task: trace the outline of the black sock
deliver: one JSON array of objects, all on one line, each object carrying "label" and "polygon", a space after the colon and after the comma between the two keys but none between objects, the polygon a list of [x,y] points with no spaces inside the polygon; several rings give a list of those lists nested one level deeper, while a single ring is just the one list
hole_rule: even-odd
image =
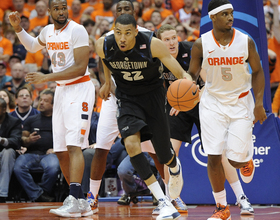
[{"label": "black sock", "polygon": [[81,184],[79,183],[70,183],[70,191],[69,195],[71,195],[77,199],[79,198],[79,196],[81,188]]}]

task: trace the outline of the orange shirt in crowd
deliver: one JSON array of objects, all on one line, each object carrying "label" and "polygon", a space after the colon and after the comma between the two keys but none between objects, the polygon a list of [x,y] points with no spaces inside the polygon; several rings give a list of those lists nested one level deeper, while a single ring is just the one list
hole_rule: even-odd
[{"label": "orange shirt in crowd", "polygon": [[41,18],[35,17],[31,19],[30,20],[30,24],[29,31],[33,30],[35,27],[40,26],[46,26],[48,23],[48,18],[49,18],[47,15],[43,18]]},{"label": "orange shirt in crowd", "polygon": [[0,21],[3,22],[4,12],[0,7]]},{"label": "orange shirt in crowd", "polygon": [[71,9],[69,11],[68,9],[68,14],[69,18],[79,24],[80,24],[80,19],[82,15],[82,13],[80,13],[77,17],[73,17],[73,13]]},{"label": "orange shirt in crowd", "polygon": [[22,14],[21,12],[20,15],[21,16],[23,15],[29,18],[30,16],[30,11],[29,13],[28,9],[24,9]]},{"label": "orange shirt in crowd", "polygon": [[[149,21],[151,20],[151,16],[153,12],[155,9],[153,8],[149,10],[142,15],[142,19],[145,21]],[[167,16],[174,14],[172,12],[172,11],[165,9],[163,9],[160,13],[163,21]]]},{"label": "orange shirt in crowd", "polygon": [[12,0],[1,0],[0,8],[4,11],[8,9],[11,9],[12,11],[13,7],[13,3]]},{"label": "orange shirt in crowd", "polygon": [[174,13],[175,12],[176,12],[180,9],[184,7],[184,0],[171,0],[171,7]]},{"label": "orange shirt in crowd", "polygon": [[277,57],[274,71],[271,73],[270,78],[270,83],[279,82],[280,82],[280,59],[277,58],[280,58],[280,44],[276,39],[274,36],[273,38],[269,39],[268,42],[268,48],[272,50],[276,53]]},{"label": "orange shirt in crowd", "polygon": [[274,113],[278,113],[280,109],[280,87],[279,85],[274,95],[273,101],[272,104],[272,112]]},{"label": "orange shirt in crowd", "polygon": [[93,5],[92,6],[89,2],[83,3],[81,5],[82,9],[82,13],[87,7],[93,7],[94,9],[94,11],[99,10],[103,10],[104,6],[102,2],[103,1],[98,1]]},{"label": "orange shirt in crowd", "polygon": [[96,18],[101,17],[107,17],[109,21],[110,22],[114,20],[114,16],[112,11],[111,10],[109,11],[104,11],[103,9],[101,10],[93,11],[91,14],[91,16],[92,20],[96,22]]},{"label": "orange shirt in crowd", "polygon": [[35,4],[30,5],[29,3],[25,3],[24,6],[24,8],[28,10],[30,12],[35,9]]},{"label": "orange shirt in crowd", "polygon": [[[2,55],[6,55],[7,54],[11,56],[12,54],[13,56],[13,46],[11,42],[11,41],[4,37],[1,37],[0,35],[0,52],[4,54]],[[6,75],[9,76],[11,75],[10,71],[8,72],[9,67],[7,67]]]},{"label": "orange shirt in crowd", "polygon": [[36,64],[39,69],[42,65],[44,56],[43,55],[40,49],[39,51],[38,51],[35,53],[27,52],[25,60],[26,65],[27,64]]},{"label": "orange shirt in crowd", "polygon": [[94,111],[100,113],[102,105],[102,100],[100,96],[98,96],[96,97],[97,101],[96,99],[96,104],[94,108]]}]

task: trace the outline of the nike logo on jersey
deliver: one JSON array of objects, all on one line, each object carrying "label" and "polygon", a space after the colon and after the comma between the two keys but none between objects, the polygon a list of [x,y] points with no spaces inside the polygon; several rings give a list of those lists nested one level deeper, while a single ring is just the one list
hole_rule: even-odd
[{"label": "nike logo on jersey", "polygon": [[197,92],[198,88],[197,87],[194,93],[192,90],[192,95],[195,96]]},{"label": "nike logo on jersey", "polygon": [[113,45],[110,50],[110,51],[114,50]]},{"label": "nike logo on jersey", "polygon": [[50,35],[49,38],[53,36],[51,35]]},{"label": "nike logo on jersey", "polygon": [[209,51],[208,50],[209,54],[215,51],[216,50],[211,50],[213,51]]}]

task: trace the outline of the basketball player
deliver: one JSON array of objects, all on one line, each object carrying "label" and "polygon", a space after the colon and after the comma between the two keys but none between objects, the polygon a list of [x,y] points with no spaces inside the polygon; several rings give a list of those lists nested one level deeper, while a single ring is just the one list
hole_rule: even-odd
[{"label": "basketball player", "polygon": [[[167,112],[170,112],[169,118],[171,137],[171,142],[177,156],[179,155],[179,151],[182,144],[182,142],[186,142],[191,143],[191,131],[194,123],[196,126],[200,137],[201,136],[201,132],[199,120],[199,103],[192,110],[185,112],[180,112],[172,108],[167,101]],[[190,53],[193,43],[185,41],[179,42],[177,36],[175,27],[168,24],[165,24],[159,28],[157,33],[157,37],[162,40],[169,50],[170,54],[179,62],[183,69],[187,71],[189,67],[190,57]],[[225,172],[226,178],[234,191],[237,199],[237,203],[241,210],[241,214],[253,214],[254,210],[251,205],[248,199],[244,193],[235,168],[231,166],[225,157],[223,155],[223,165]],[[171,83],[177,79],[166,67],[164,67],[163,75],[165,79],[166,88],[168,88]],[[187,212],[187,207],[182,200],[178,197],[171,203],[176,207],[179,212]],[[204,85],[204,81],[207,79],[202,80],[200,76],[197,82],[201,89]],[[168,173],[166,172],[165,179],[168,180]],[[203,78],[206,74],[201,74]]]},{"label": "basketball player", "polygon": [[[222,154],[225,149],[225,155],[232,166],[236,168],[241,168],[241,175],[246,182],[250,182],[254,173],[254,167],[252,159],[253,150],[252,131],[253,123],[258,121],[262,124],[266,118],[263,102],[264,84],[265,80],[259,57],[252,39],[248,36],[233,28],[233,5],[227,0],[211,0],[208,6],[208,13],[213,25],[213,30],[202,35],[194,44],[191,54],[191,59],[189,71],[195,81],[199,75],[201,68],[206,71],[206,79],[205,88],[200,101],[199,111],[202,141],[205,152],[208,156],[208,174],[216,204],[216,209],[213,215],[207,220],[226,220],[231,219],[230,211],[227,203],[224,185],[225,181],[225,175],[222,164]],[[252,70],[252,76],[248,71],[248,62]],[[255,99],[255,104],[250,89],[253,88]]]},{"label": "basketball player", "polygon": [[172,148],[169,137],[169,130],[167,118],[165,111],[165,91],[163,87],[163,82],[161,78],[161,61],[171,70],[177,78],[183,78],[186,73],[169,53],[162,42],[153,37],[153,32],[138,32],[136,26],[136,22],[133,16],[128,14],[123,14],[116,19],[115,25],[114,34],[98,39],[97,44],[97,53],[102,60],[106,82],[100,90],[100,95],[102,99],[107,100],[110,95],[111,83],[111,71],[116,83],[117,87],[115,92],[118,104],[118,110],[117,117],[118,127],[132,164],[142,180],[143,179],[150,190],[162,206],[160,214],[156,219],[177,219],[180,215],[171,203],[165,196],[160,186],[152,172],[146,158],[141,150],[140,142],[151,139],[160,162],[169,166],[170,177],[169,184],[169,194],[173,197],[177,198],[180,194],[183,182],[180,162]]},{"label": "basketball player", "polygon": [[95,89],[89,77],[89,73],[87,68],[88,60],[83,58],[88,56],[89,50],[88,35],[84,27],[68,19],[67,3],[66,0],[51,0],[48,11],[55,24],[46,25],[37,38],[33,38],[20,27],[20,16],[18,12],[14,12],[10,13],[9,18],[20,40],[27,50],[31,52],[35,52],[46,47],[51,58],[53,73],[45,75],[37,72],[27,74],[26,81],[32,83],[41,83],[49,81],[56,81],[57,85],[54,103],[53,122],[53,127],[54,149],[59,160],[61,169],[63,174],[70,186],[70,192],[68,196],[61,207],[57,209],[51,209],[50,212],[57,215],[65,217],[79,217],[92,215],[93,213],[81,190],[81,184],[84,168],[84,160],[81,148],[88,148],[88,136],[94,100]]},{"label": "basketball player", "polygon": [[[90,191],[87,196],[88,202],[89,202],[94,213],[98,212],[98,193],[103,175],[105,171],[106,165],[106,159],[112,145],[114,141],[119,133],[116,116],[117,112],[117,103],[116,98],[114,94],[115,89],[115,85],[112,81],[111,95],[107,101],[102,100],[102,106],[99,119],[97,130],[97,141],[95,147],[95,153],[92,161],[91,170],[90,187]],[[149,152],[150,156],[152,157],[161,176],[164,180],[163,164],[160,164],[158,160],[153,147],[151,141],[146,141],[140,144],[143,152]],[[116,15],[117,17],[123,14],[127,14],[134,15],[134,10],[132,2],[129,0],[120,0],[116,6]],[[137,27],[139,31],[150,31],[146,29],[141,27]],[[108,36],[114,34],[113,30],[106,34]],[[103,76],[103,71],[99,71],[100,75]],[[105,77],[101,77],[102,80]],[[100,59],[100,64],[102,62]]]}]

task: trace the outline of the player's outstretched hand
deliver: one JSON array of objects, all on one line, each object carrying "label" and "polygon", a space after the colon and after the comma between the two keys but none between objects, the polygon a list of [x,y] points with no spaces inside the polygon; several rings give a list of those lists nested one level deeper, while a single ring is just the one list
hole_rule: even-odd
[{"label": "player's outstretched hand", "polygon": [[254,122],[255,124],[258,120],[260,123],[261,124],[265,121],[267,117],[265,112],[265,108],[264,110],[263,106],[256,106],[254,109],[254,114],[255,118]]},{"label": "player's outstretched hand", "polygon": [[19,12],[15,11],[16,12],[11,12],[9,15],[9,20],[11,24],[14,28],[20,26],[21,19],[20,16]]},{"label": "player's outstretched hand", "polygon": [[42,83],[47,82],[46,77],[47,76],[42,73],[38,72],[31,72],[27,74],[25,78],[26,82],[30,82],[32,84],[38,84]]}]

